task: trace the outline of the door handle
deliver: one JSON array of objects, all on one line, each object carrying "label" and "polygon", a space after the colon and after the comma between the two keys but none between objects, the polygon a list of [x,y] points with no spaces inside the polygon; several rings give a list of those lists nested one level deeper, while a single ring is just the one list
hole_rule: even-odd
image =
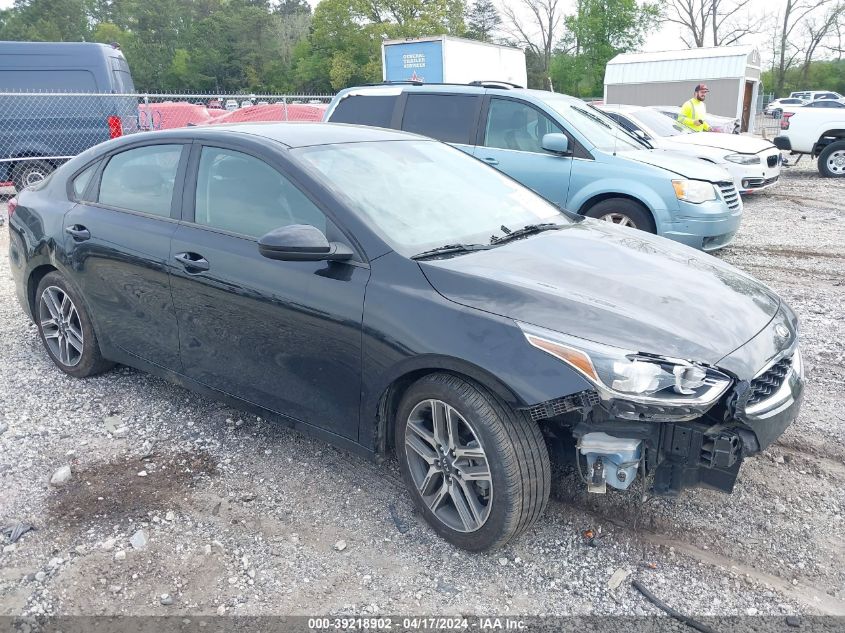
[{"label": "door handle", "polygon": [[496,158],[492,157],[485,157],[481,159],[486,163],[494,166],[499,164],[499,162]]},{"label": "door handle", "polygon": [[195,253],[186,252],[174,255],[174,259],[183,265],[188,272],[197,272],[209,270],[210,266],[208,261],[200,255]]},{"label": "door handle", "polygon": [[81,225],[73,225],[66,228],[65,232],[71,236],[74,240],[79,242],[84,241],[90,239],[91,235],[89,230],[85,227]]}]

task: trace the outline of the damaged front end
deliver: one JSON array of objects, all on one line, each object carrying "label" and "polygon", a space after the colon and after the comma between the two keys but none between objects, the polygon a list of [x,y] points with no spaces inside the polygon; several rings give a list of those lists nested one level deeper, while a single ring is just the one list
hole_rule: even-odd
[{"label": "damaged front end", "polygon": [[625,491],[638,476],[649,477],[653,494],[674,496],[687,487],[704,486],[731,493],[743,459],[768,447],[798,415],[803,389],[803,370],[794,315],[783,310],[758,336],[713,366],[687,360],[668,358],[628,351],[570,337],[536,327],[519,324],[529,343],[569,364],[587,378],[596,388],[531,407],[528,412],[550,437],[571,448],[573,438],[576,465],[590,492],[604,493],[608,486]]}]

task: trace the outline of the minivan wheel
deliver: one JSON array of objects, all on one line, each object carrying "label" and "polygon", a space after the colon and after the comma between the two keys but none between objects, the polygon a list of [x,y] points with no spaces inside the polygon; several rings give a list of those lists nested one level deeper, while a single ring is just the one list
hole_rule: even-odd
[{"label": "minivan wheel", "polygon": [[550,465],[546,445],[539,427],[525,415],[512,409],[481,385],[450,374],[437,373],[426,376],[408,388],[398,408],[395,429],[395,448],[405,481],[420,512],[437,533],[455,546],[472,551],[480,551],[498,548],[531,526],[541,514],[548,500],[550,487]]},{"label": "minivan wheel", "polygon": [[821,175],[825,177],[845,177],[845,141],[837,141],[827,145],[823,151],[819,154],[818,161],[818,168]]},{"label": "minivan wheel", "polygon": [[652,233],[656,232],[655,224],[650,212],[638,202],[625,198],[611,198],[600,201],[588,209],[585,215],[597,219],[619,225],[639,229]]},{"label": "minivan wheel", "polygon": [[12,178],[15,188],[18,192],[43,180],[55,170],[54,166],[45,161],[27,161],[18,162],[12,170]]},{"label": "minivan wheel", "polygon": [[77,293],[59,272],[53,272],[46,275],[41,281],[36,292],[34,315],[41,340],[50,357],[61,370],[70,375],[77,377],[88,377],[107,370],[113,364],[102,358],[98,342],[85,308]]}]

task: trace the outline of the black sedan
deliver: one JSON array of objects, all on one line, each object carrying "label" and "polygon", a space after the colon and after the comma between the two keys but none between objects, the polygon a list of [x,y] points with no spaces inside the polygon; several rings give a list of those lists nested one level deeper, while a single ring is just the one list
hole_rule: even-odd
[{"label": "black sedan", "polygon": [[65,164],[10,204],[11,264],[21,306],[36,323],[46,351],[61,371],[83,379],[119,363],[138,367],[371,457],[395,452],[416,505],[435,530],[455,545],[476,551],[500,546],[529,527],[541,514],[550,493],[550,457],[571,459],[592,492],[629,488],[634,480],[662,495],[700,484],[731,492],[742,460],[771,444],[797,416],[803,381],[796,316],[769,288],[718,260],[666,240],[564,213],[521,185],[456,149],[414,135],[341,125],[256,124],[135,134],[96,146]]}]

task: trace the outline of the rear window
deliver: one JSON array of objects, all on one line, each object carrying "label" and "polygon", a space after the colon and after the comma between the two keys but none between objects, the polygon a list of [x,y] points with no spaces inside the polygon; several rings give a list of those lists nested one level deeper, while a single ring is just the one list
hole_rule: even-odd
[{"label": "rear window", "polygon": [[432,94],[415,94],[408,94],[402,125],[402,130],[423,135],[445,142],[467,144],[473,144],[472,137],[475,132],[480,100],[475,96]]},{"label": "rear window", "polygon": [[330,117],[331,122],[356,124],[380,127],[389,127],[398,95],[389,95],[387,96],[351,96],[341,100]]},{"label": "rear window", "polygon": [[73,181],[72,186],[75,199],[79,200],[83,199],[83,195],[88,186],[99,164],[99,162],[93,164],[80,173]]},{"label": "rear window", "polygon": [[112,73],[114,81],[112,92],[127,94],[135,92],[134,83],[132,79],[129,67],[124,58],[120,57],[112,57]]},{"label": "rear window", "polygon": [[16,91],[26,91],[30,90],[43,91],[86,92],[97,92],[97,87],[95,79],[92,73],[86,70],[36,70],[26,69],[24,70],[0,70],[0,84],[3,90]]}]

